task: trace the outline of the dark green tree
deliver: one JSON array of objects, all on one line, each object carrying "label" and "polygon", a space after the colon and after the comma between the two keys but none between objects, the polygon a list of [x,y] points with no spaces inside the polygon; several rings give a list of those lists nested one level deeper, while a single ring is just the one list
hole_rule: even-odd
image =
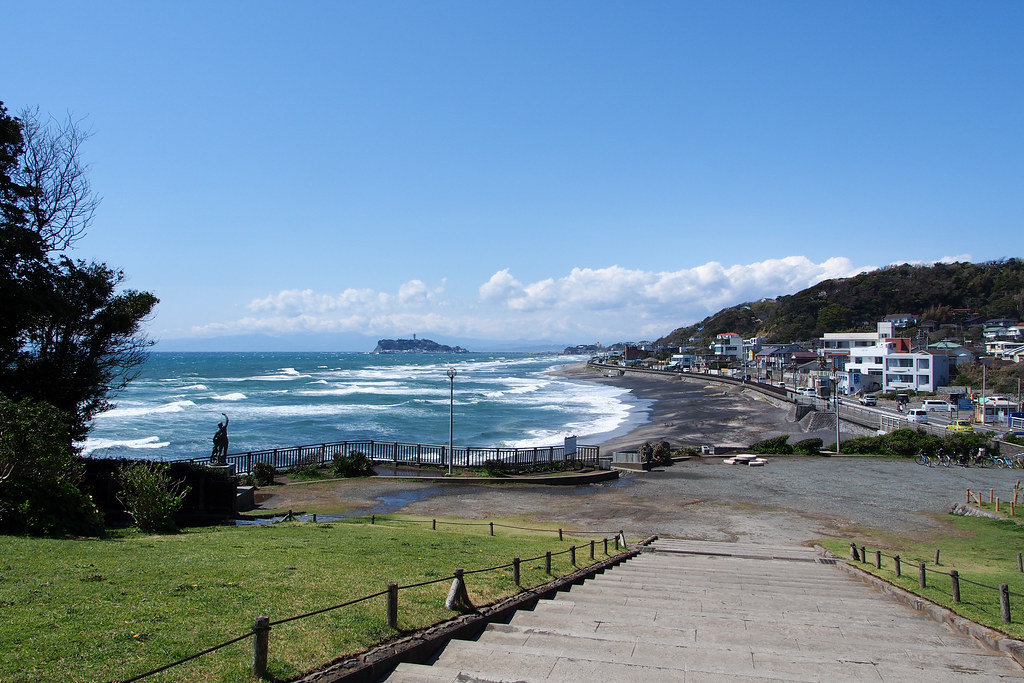
[{"label": "dark green tree", "polygon": [[159,300],[151,293],[120,289],[125,274],[104,264],[71,260],[65,253],[90,225],[98,200],[90,187],[79,145],[88,138],[73,121],[42,123],[34,112],[24,112],[21,118],[11,118],[0,102],[0,297],[5,305],[0,322],[0,393],[14,400],[44,400],[69,415],[70,439],[81,440],[87,435],[93,415],[108,406],[105,400],[135,377],[151,343],[142,333],[142,325]]}]

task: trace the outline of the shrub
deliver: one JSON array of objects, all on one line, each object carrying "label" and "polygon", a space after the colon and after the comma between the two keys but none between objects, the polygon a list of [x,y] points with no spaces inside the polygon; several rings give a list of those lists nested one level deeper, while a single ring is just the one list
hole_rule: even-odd
[{"label": "shrub", "polygon": [[71,446],[68,415],[47,403],[28,400],[14,402],[0,395],[0,479],[0,532],[5,533],[54,536],[69,535],[103,535],[103,518],[90,497],[80,490],[84,468]]},{"label": "shrub", "polygon": [[817,455],[823,446],[823,440],[819,438],[812,438],[799,441],[792,445],[794,453],[808,455]]},{"label": "shrub", "polygon": [[793,446],[788,443],[788,435],[781,436],[763,440],[752,444],[748,449],[755,454],[782,454],[784,455],[793,453]]},{"label": "shrub", "polygon": [[118,497],[141,531],[149,533],[177,531],[177,528],[171,516],[181,508],[189,487],[182,487],[183,481],[173,482],[169,478],[167,465],[142,461],[134,461],[125,464],[119,471],[117,479],[121,487]]},{"label": "shrub", "polygon": [[483,471],[486,476],[491,477],[502,477],[506,475],[506,464],[499,459],[488,459],[483,464]]},{"label": "shrub", "polygon": [[652,459],[654,463],[658,465],[667,466],[672,464],[672,452],[669,442],[662,440],[653,449],[653,454]]},{"label": "shrub", "polygon": [[338,477],[353,477],[372,476],[375,474],[372,463],[365,454],[359,451],[351,451],[347,454],[343,454],[339,453],[334,455],[332,469],[333,474]]},{"label": "shrub", "polygon": [[259,461],[254,464],[252,470],[252,477],[254,484],[258,487],[268,486],[273,484],[276,473],[276,470],[272,464],[267,462]]}]

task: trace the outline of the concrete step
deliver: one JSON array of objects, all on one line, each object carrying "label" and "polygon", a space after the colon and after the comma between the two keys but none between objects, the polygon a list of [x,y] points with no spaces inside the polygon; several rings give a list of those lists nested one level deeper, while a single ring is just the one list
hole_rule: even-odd
[{"label": "concrete step", "polygon": [[907,606],[891,601],[875,589],[824,563],[812,549],[695,542],[657,541],[658,551],[645,553],[549,600],[539,601],[534,610],[517,612],[508,624],[491,624],[476,641],[451,641],[430,666],[401,665],[388,680],[416,683],[430,681],[601,681],[636,680],[697,682],[702,681],[957,681],[1024,680],[1024,671],[1011,659]]},{"label": "concrete step", "polygon": [[550,652],[528,647],[508,647],[481,641],[454,641],[437,660],[436,665],[465,672],[477,672],[484,661],[487,674],[503,676],[520,676],[530,680],[626,680],[633,677],[642,680],[681,680],[709,676],[749,679],[756,678],[796,681],[854,681],[879,680],[878,670],[881,666],[892,680],[978,681],[990,680],[988,671],[966,669],[958,664],[938,667],[931,662],[920,664],[897,660],[877,662],[872,659],[846,660],[822,656],[811,658],[783,654],[760,657],[757,661],[742,649],[697,652],[677,649],[642,650],[622,655],[605,650],[596,652],[568,651]]}]

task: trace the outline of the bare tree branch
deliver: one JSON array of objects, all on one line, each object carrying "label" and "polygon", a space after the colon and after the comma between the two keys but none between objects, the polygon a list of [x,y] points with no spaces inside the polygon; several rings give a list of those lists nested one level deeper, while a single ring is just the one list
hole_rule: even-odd
[{"label": "bare tree branch", "polygon": [[100,199],[92,190],[88,175],[89,166],[81,161],[80,148],[92,136],[92,132],[82,127],[82,120],[74,120],[70,113],[65,120],[59,121],[52,117],[44,124],[40,119],[38,109],[25,109],[19,116],[23,126],[24,150],[22,157],[23,162],[14,175],[15,182],[34,188],[34,192],[25,204],[30,228],[37,233],[48,251],[64,251],[80,238],[91,224]]}]

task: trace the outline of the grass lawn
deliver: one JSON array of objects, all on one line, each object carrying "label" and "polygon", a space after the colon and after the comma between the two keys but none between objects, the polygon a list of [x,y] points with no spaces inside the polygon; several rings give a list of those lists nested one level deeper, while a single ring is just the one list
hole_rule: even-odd
[{"label": "grass lawn", "polygon": [[[1024,639],[1024,573],[1018,572],[1017,553],[1024,551],[1024,526],[1012,521],[950,515],[953,533],[940,538],[932,537],[927,539],[890,537],[885,548],[864,543],[868,562],[853,562],[858,566],[892,583],[946,607],[969,619],[1001,631],[1015,638]],[[1010,592],[1011,623],[1003,623],[998,590],[974,585],[975,583],[997,588],[1001,584],[1007,584]],[[844,540],[825,540],[820,543],[836,555],[850,558],[850,541],[862,546],[861,539],[851,538]],[[953,603],[951,578],[947,574],[954,569],[960,574],[961,603]],[[919,562],[926,562],[926,589],[919,588]],[[882,569],[875,569],[875,550],[882,550]],[[901,557],[901,577],[895,577],[895,554]],[[939,565],[934,563],[936,550],[939,550]]]},{"label": "grass lawn", "polygon": [[[524,531],[497,526],[492,537],[487,526],[456,526],[438,518],[437,528],[396,516],[378,516],[374,525],[364,518],[326,523],[289,522],[263,526],[194,528],[175,535],[148,536],[132,530],[114,532],[110,538],[77,540],[0,537],[0,681],[102,681],[131,677],[247,633],[258,615],[268,615],[272,622],[383,591],[392,580],[402,586],[450,576],[456,567],[472,570],[507,564],[520,556],[523,587],[545,584],[544,552],[559,553],[577,544],[577,565],[589,564],[589,538],[558,538],[557,532]],[[390,637],[454,617],[444,607],[450,580],[428,586],[399,591],[399,631],[387,628],[384,597],[273,627],[270,634],[269,674],[279,678],[293,677],[342,655],[357,652]],[[246,639],[149,679],[193,681],[249,681],[253,641]],[[466,581],[472,601],[479,606],[516,593],[510,569],[468,575]],[[553,576],[573,572],[567,553],[552,558]],[[597,560],[606,559],[599,540],[595,552]]]}]

